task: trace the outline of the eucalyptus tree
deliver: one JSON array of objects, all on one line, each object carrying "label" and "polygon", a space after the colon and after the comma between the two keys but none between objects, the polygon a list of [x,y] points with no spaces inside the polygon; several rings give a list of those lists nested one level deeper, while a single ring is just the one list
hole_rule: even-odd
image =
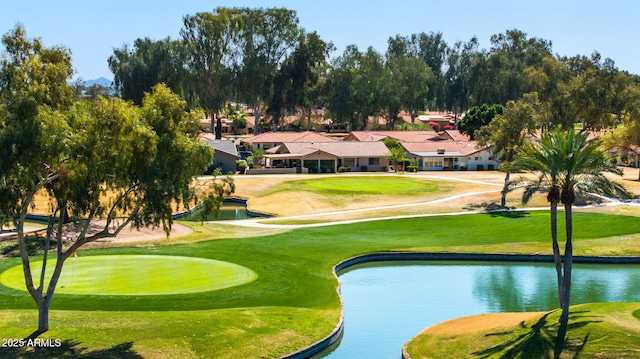
[{"label": "eucalyptus tree", "polygon": [[155,41],[148,38],[139,38],[134,41],[132,48],[127,43],[118,49],[114,49],[112,54],[107,60],[110,69],[114,76],[114,87],[118,95],[125,100],[132,100],[136,105],[141,105],[145,92],[149,92],[154,85],[161,82],[167,84],[173,91],[182,95],[187,95],[184,91],[186,73],[184,71],[182,64],[182,51],[180,42],[168,38],[159,41]]},{"label": "eucalyptus tree", "polygon": [[573,73],[565,63],[560,61],[552,56],[545,56],[540,65],[528,67],[524,72],[526,85],[525,91],[537,93],[540,103],[539,111],[540,115],[537,119],[537,127],[544,131],[550,130],[557,126],[562,126],[566,128],[573,127],[575,119],[571,114],[571,98],[567,95],[568,83],[573,79]]},{"label": "eucalyptus tree", "polygon": [[584,57],[569,59],[574,75],[568,85],[568,96],[571,100],[570,114],[577,122],[581,123],[583,131],[599,131],[619,125],[629,103],[624,96],[624,89],[630,86],[636,86],[633,77],[619,70],[611,59],[602,60],[599,53],[594,52],[588,60]]},{"label": "eucalyptus tree", "polygon": [[464,113],[470,106],[472,99],[471,95],[473,87],[472,78],[474,65],[482,55],[478,50],[478,39],[474,37],[466,43],[460,42],[455,43],[453,47],[449,48],[447,56],[447,70],[445,74],[444,84],[445,88],[444,105],[447,110],[453,111],[457,114]]},{"label": "eucalyptus tree", "polygon": [[344,53],[333,61],[333,66],[329,74],[327,83],[328,91],[328,108],[337,123],[345,125],[352,130],[362,130],[368,127],[370,116],[378,116],[383,114],[385,110],[384,106],[386,94],[384,90],[390,78],[390,73],[381,54],[369,47],[366,52],[360,52],[356,45],[349,45]]},{"label": "eucalyptus tree", "polygon": [[[295,49],[282,65],[274,78],[272,98],[268,106],[267,112],[271,115],[274,126],[279,126],[279,119],[283,110],[293,112],[299,109],[306,109],[316,104],[316,98],[312,98],[312,93],[317,87],[321,69],[326,66],[328,56],[334,48],[333,44],[324,42],[316,32],[307,33],[303,31],[300,35]],[[311,114],[310,110],[305,113]]]},{"label": "eucalyptus tree", "polygon": [[241,9],[218,7],[212,12],[201,12],[194,15],[188,15],[183,18],[183,27],[180,32],[184,46],[186,59],[186,65],[191,73],[197,80],[191,84],[201,96],[201,101],[200,105],[204,107],[211,119],[211,131],[216,133],[216,138],[221,138],[221,123],[218,113],[225,103],[232,81],[232,72],[238,60],[239,50],[238,41],[243,29],[243,18]]},{"label": "eucalyptus tree", "polygon": [[383,84],[387,95],[383,97],[383,101],[387,106],[387,117],[392,129],[393,129],[400,110],[404,110],[410,114],[411,118],[411,123],[415,123],[415,119],[418,112],[425,109],[427,105],[430,87],[434,84],[435,80],[432,69],[421,59],[414,57],[401,56],[387,59],[387,66],[390,71],[389,75],[390,79]]},{"label": "eucalyptus tree", "polygon": [[[557,127],[553,132],[544,134],[538,142],[527,142],[517,150],[514,161],[509,165],[509,168],[533,172],[537,177],[535,181],[521,180],[516,182],[524,185],[523,202],[527,202],[536,191],[547,191],[547,199],[550,204],[550,221],[553,256],[557,277],[558,294],[561,311],[560,324],[566,328],[569,318],[570,295],[572,276],[573,252],[573,233],[572,210],[578,193],[595,193],[613,196],[630,196],[629,192],[620,184],[610,180],[604,173],[622,174],[622,172],[601,148],[598,141],[587,141],[587,133],[577,133],[573,130],[565,131]],[[564,254],[560,252],[557,229],[557,211],[559,203],[563,205],[565,217],[565,245]]]},{"label": "eucalyptus tree", "polygon": [[[198,141],[199,129],[198,116],[185,111],[186,103],[164,85],[157,85],[143,99],[142,108],[118,98],[72,101],[73,93],[66,81],[72,74],[70,53],[64,48],[44,48],[39,39],[29,40],[21,26],[2,37],[6,49],[0,61],[0,152],[0,209],[3,218],[11,220],[16,230],[26,287],[38,307],[38,333],[49,330],[49,310],[65,261],[80,247],[97,239],[116,236],[125,226],[161,226],[168,234],[171,228],[173,207],[194,203],[196,199],[195,189],[191,187],[192,179],[203,172],[212,161],[212,150]],[[44,241],[41,271],[37,278],[32,271],[32,259],[25,243],[31,235],[23,231],[26,218],[37,194],[50,200],[49,224]],[[219,206],[223,195],[234,189],[231,180],[226,178],[204,193],[208,210]],[[73,218],[76,235],[69,239],[65,231],[65,218]],[[104,220],[97,230],[89,230],[95,219]],[[49,258],[52,243],[56,259]],[[54,266],[53,271],[47,271],[48,264]],[[52,274],[47,280],[44,272]]]},{"label": "eucalyptus tree", "polygon": [[384,108],[383,106],[386,95],[384,89],[389,80],[391,75],[389,70],[385,65],[384,57],[370,46],[365,53],[364,51],[359,58],[358,76],[356,77],[355,90],[356,110],[359,118],[359,122],[363,125],[362,129],[366,128],[369,124],[369,118],[373,116],[377,117],[384,114]]},{"label": "eucalyptus tree", "polygon": [[[242,55],[241,62],[236,69],[239,92],[243,98],[251,104],[254,110],[256,121],[265,114],[266,106],[270,103],[274,93],[273,88],[274,80],[281,66],[287,58],[295,49],[302,32],[298,25],[299,20],[295,11],[283,8],[253,9],[244,8],[238,10],[242,14],[243,28],[240,44]],[[254,128],[256,135],[260,128],[256,125]]]},{"label": "eucalyptus tree", "polygon": [[353,130],[358,130],[364,128],[358,121],[356,117],[355,84],[358,75],[357,68],[361,54],[356,45],[349,45],[342,54],[332,61],[332,65],[327,76],[327,80],[325,84],[327,96],[327,109],[331,116],[334,124],[347,127]]},{"label": "eucalyptus tree", "polygon": [[475,96],[473,104],[477,105],[485,103],[498,103],[505,104],[510,100],[517,100],[523,95],[526,84],[524,73],[525,69],[531,66],[539,66],[544,58],[551,55],[551,42],[543,39],[533,38],[528,38],[527,34],[517,29],[513,29],[491,36],[491,47],[479,64],[482,64],[475,72],[476,77],[473,81],[473,92]]},{"label": "eucalyptus tree", "polygon": [[598,53],[594,53],[590,57],[580,56],[556,58],[551,56],[545,57],[540,65],[528,67],[525,71],[527,86],[527,91],[533,91],[537,92],[543,106],[540,126],[544,129],[561,126],[567,129],[580,125],[583,131],[600,131],[615,127],[621,124],[631,111],[630,106],[634,106],[635,101],[629,97],[629,89],[638,88],[636,77],[616,68],[614,62],[609,59],[602,60]]},{"label": "eucalyptus tree", "polygon": [[[40,115],[41,111],[64,111],[73,104],[73,90],[65,82],[73,74],[70,51],[61,47],[46,48],[39,39],[28,39],[23,25],[18,25],[2,37],[4,48],[0,62],[0,223],[23,223],[35,192],[56,179],[58,175],[50,171],[51,164],[59,162],[63,151],[68,142],[65,135],[68,129],[64,122],[57,117],[48,122]],[[23,226],[15,226],[19,237],[23,237]],[[19,242],[20,248],[25,250],[23,260],[27,255],[23,240]],[[47,141],[39,141],[42,137]]]},{"label": "eucalyptus tree", "polygon": [[441,32],[435,32],[423,33],[414,34],[407,36],[396,36],[388,39],[388,47],[387,54],[388,58],[394,58],[402,56],[413,57],[420,59],[430,68],[433,76],[426,99],[428,108],[444,109],[445,83],[445,66],[449,49],[448,45],[444,39]]}]

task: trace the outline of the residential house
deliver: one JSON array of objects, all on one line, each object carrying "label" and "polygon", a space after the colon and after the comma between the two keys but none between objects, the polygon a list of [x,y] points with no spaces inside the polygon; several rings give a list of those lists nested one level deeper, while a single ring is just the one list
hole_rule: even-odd
[{"label": "residential house", "polygon": [[329,142],[286,142],[271,150],[265,155],[266,167],[289,167],[298,168],[298,173],[328,173],[337,172],[340,167],[346,167],[350,171],[386,171],[389,167],[389,162],[387,158],[389,151],[383,142],[354,142],[333,141]]},{"label": "residential house", "polygon": [[236,172],[236,161],[240,159],[234,140],[223,140],[207,139],[206,136],[201,137],[201,141],[214,149],[214,161],[210,167],[210,171],[216,168],[220,168],[223,174],[234,173]]},{"label": "residential house", "polygon": [[444,140],[442,141],[412,142],[403,142],[402,145],[407,152],[409,158],[419,157],[419,170],[431,171],[440,170],[494,170],[498,168],[499,164],[495,159],[487,147],[483,148],[477,148],[477,141],[462,141]]},{"label": "residential house", "polygon": [[358,141],[362,142],[381,141],[387,138],[394,138],[402,144],[407,152],[407,158],[420,157],[419,170],[478,170],[497,169],[499,164],[495,160],[487,148],[477,149],[477,141],[470,140],[469,136],[461,133],[457,130],[446,130],[444,131],[355,131],[345,137],[343,141]]},{"label": "residential house", "polygon": [[242,146],[246,148],[246,150],[251,151],[258,149],[267,150],[278,146],[286,142],[336,142],[339,140],[311,131],[305,131],[303,132],[267,132],[241,139],[240,141]]}]

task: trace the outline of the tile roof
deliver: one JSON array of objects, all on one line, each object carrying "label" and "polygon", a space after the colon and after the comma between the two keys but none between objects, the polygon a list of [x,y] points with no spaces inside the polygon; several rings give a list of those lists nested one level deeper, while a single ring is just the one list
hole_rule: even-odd
[{"label": "tile roof", "polygon": [[389,154],[388,148],[381,142],[349,142],[337,141],[335,142],[309,142],[283,143],[280,149],[279,153],[286,153],[299,154],[305,156],[320,151],[339,157],[345,158],[358,157],[383,157]]},{"label": "tile roof", "polygon": [[437,132],[433,131],[353,131],[345,137],[344,141],[359,141],[364,142],[377,141],[381,141],[388,137],[394,138],[402,142],[422,142],[430,140],[436,140],[441,139]]},{"label": "tile roof", "polygon": [[448,135],[452,140],[457,141],[461,141],[466,142],[471,141],[470,137],[466,134],[462,134],[459,130],[445,130],[444,133]]},{"label": "tile roof", "polygon": [[334,139],[315,132],[307,131],[303,132],[266,132],[240,140],[245,143],[273,143],[296,142],[334,142],[338,141]]}]

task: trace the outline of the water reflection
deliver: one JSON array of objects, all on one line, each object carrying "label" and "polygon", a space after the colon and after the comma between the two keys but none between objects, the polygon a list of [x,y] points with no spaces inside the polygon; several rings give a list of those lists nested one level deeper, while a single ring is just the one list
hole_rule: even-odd
[{"label": "water reflection", "polygon": [[[313,358],[398,358],[403,344],[423,329],[437,323],[458,317],[476,314],[509,311],[543,311],[558,308],[556,277],[552,265],[542,264],[455,262],[386,262],[382,264],[366,264],[340,274],[341,292],[345,306],[345,326],[342,340],[334,351],[329,354],[325,352]],[[640,265],[583,265],[575,264],[573,276],[572,303],[627,301],[640,301]]]},{"label": "water reflection", "polygon": [[517,264],[503,265],[489,264],[480,268],[475,268],[474,273],[473,295],[479,300],[484,301],[490,312],[508,312],[537,311],[539,307],[552,308],[558,301],[555,271],[548,265],[533,264],[525,266]]}]

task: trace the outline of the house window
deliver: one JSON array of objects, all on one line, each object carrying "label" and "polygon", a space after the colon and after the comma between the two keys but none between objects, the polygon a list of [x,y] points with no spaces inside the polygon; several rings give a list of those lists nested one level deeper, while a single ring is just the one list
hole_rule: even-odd
[{"label": "house window", "polygon": [[380,159],[378,158],[369,158],[368,161],[368,165],[379,165],[380,161]]},{"label": "house window", "polygon": [[438,159],[430,158],[424,160],[424,167],[443,167],[443,163],[442,159]]},{"label": "house window", "polygon": [[476,161],[481,161],[482,159],[482,157],[477,156],[473,159]]}]

